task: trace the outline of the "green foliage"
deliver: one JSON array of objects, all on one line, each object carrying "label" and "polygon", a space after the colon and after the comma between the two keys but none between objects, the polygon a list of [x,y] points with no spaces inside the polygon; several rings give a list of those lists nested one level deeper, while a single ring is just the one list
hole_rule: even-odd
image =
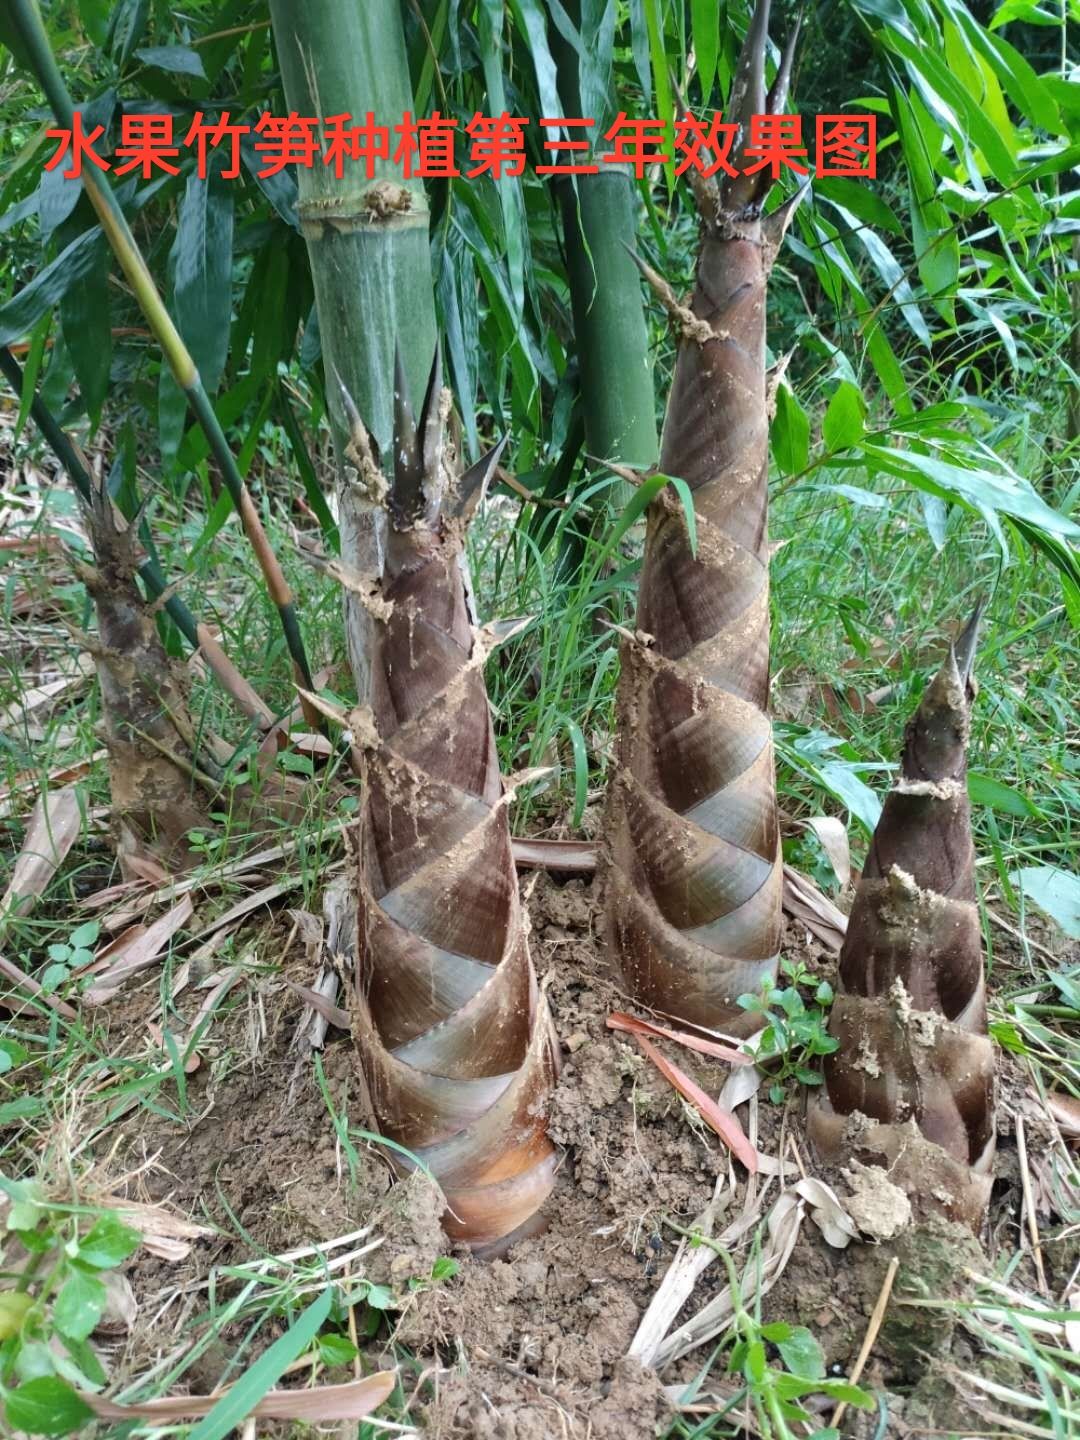
[{"label": "green foliage", "polygon": [[[53,1202],[37,1182],[0,1177],[0,1190],[5,1198],[4,1218],[6,1239],[0,1239],[0,1403],[9,1426],[32,1435],[63,1435],[80,1428],[92,1414],[77,1392],[102,1390],[106,1378],[95,1353],[87,1342],[105,1313],[108,1300],[106,1274],[124,1263],[140,1244],[140,1235],[109,1210],[97,1214],[81,1206]],[[13,1253],[20,1257],[13,1266],[8,1257]]]},{"label": "green foliage", "polygon": [[[755,1038],[754,1061],[769,1079],[769,1096],[774,1104],[782,1104],[791,1081],[808,1086],[821,1085],[822,1077],[814,1062],[820,1057],[836,1050],[839,1042],[828,1034],[828,1009],[835,995],[828,981],[817,981],[801,962],[785,958],[781,962],[781,975],[788,983],[779,985],[764,983],[759,994],[748,993],[738,998],[738,1004],[749,1013],[761,1016],[762,1028]],[[799,987],[808,991],[811,997],[808,1004]]]}]

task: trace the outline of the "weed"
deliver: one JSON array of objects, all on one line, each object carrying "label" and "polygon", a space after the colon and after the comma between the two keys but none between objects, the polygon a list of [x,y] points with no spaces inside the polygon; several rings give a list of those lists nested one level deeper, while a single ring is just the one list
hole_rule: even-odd
[{"label": "weed", "polygon": [[[780,986],[766,981],[758,994],[743,994],[737,1003],[749,1013],[760,1015],[763,1023],[754,1048],[754,1061],[769,1077],[769,1095],[774,1104],[782,1104],[791,1081],[810,1086],[821,1085],[822,1076],[812,1063],[819,1057],[833,1052],[839,1043],[827,1033],[827,1011],[833,1000],[833,990],[828,981],[817,981],[801,962],[785,958],[781,963],[781,974],[789,983]],[[813,992],[809,1004],[803,997],[802,989]]]}]

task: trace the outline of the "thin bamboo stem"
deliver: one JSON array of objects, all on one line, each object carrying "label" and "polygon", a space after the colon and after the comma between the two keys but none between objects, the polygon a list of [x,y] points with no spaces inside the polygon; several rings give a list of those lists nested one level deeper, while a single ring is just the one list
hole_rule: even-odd
[{"label": "thin bamboo stem", "polygon": [[[247,717],[264,728],[273,723],[274,714],[235,667],[206,625],[199,621],[179,596],[169,593],[166,577],[152,549],[152,539],[144,517],[139,524],[139,536],[149,555],[137,569],[151,600],[162,600],[163,607],[193,649],[201,652],[215,678]],[[40,396],[34,393],[29,409],[34,421],[86,504],[92,504],[93,482],[79,450],[66,434]],[[0,367],[21,402],[24,393],[25,375],[8,347],[0,346]]]},{"label": "thin bamboo stem", "polygon": [[[311,673],[296,617],[291,590],[268,540],[194,362],[161,297],[112,190],[93,167],[83,169],[82,183],[113,251],[189,405],[203,429],[258,562],[268,591],[278,611],[298,680],[307,690],[312,688]],[[9,13],[32,69],[60,126],[70,128],[73,123],[73,104],[54,57],[35,0],[10,0]]]}]

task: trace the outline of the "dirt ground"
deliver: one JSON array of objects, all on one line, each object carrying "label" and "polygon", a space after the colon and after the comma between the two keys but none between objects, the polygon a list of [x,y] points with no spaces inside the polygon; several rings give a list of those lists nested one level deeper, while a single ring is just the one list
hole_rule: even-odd
[{"label": "dirt ground", "polygon": [[[490,1440],[539,1440],[551,1436],[628,1440],[662,1435],[673,1413],[663,1385],[691,1379],[710,1357],[707,1344],[658,1376],[623,1357],[679,1239],[664,1221],[690,1225],[730,1167],[727,1152],[628,1037],[606,1029],[606,1015],[626,1006],[600,955],[592,884],[541,875],[531,883],[532,948],[563,1045],[563,1069],[554,1102],[551,1134],[564,1151],[559,1180],[546,1209],[547,1230],[492,1262],[459,1253],[460,1273],[439,1284],[409,1285],[451,1249],[438,1224],[438,1200],[422,1176],[395,1186],[377,1149],[365,1148],[353,1183],[322,1094],[291,1046],[303,1004],[284,981],[312,984],[311,956],[297,943],[280,955],[293,926],[279,913],[260,946],[263,960],[282,959],[283,972],[257,980],[215,1024],[204,1063],[188,1079],[190,1119],[185,1129],[144,1109],[121,1122],[117,1164],[158,1158],[140,1180],[144,1198],[164,1200],[221,1229],[180,1265],[141,1260],[130,1275],[142,1315],[124,1365],[133,1375],[176,1342],[176,1298],[218,1266],[252,1255],[252,1243],[276,1253],[372,1224],[385,1243],[371,1255],[367,1277],[395,1288],[398,1306],[367,1346],[365,1361],[402,1364],[410,1418],[432,1435]],[[961,1368],[976,1361],[950,1314],[902,1307],[905,1297],[960,1295],[970,1283],[962,1267],[986,1268],[978,1245],[967,1232],[945,1223],[901,1241],[896,1301],[863,1381],[883,1394],[877,1416],[850,1415],[845,1435],[902,1436],[963,1423],[931,1358],[950,1350]],[[837,1373],[847,1373],[858,1351],[894,1247],[870,1244],[832,1250],[812,1223],[804,1223],[792,1258],[765,1302],[764,1316],[811,1326]],[[370,1124],[349,1036],[331,1028],[322,1059],[332,1105],[356,1127]],[[781,1109],[760,1103],[759,1150],[806,1155],[797,1101]],[[1015,1148],[1003,1133],[991,1228],[1015,1248],[1017,1200]],[[790,925],[784,949],[826,977],[836,961],[799,926]],[[129,1030],[159,993],[153,982],[107,1007],[106,1023]],[[681,1050],[677,1061],[715,1096],[729,1072],[724,1064]],[[209,1352],[187,1376],[193,1389],[217,1384],[226,1352]],[[726,1283],[723,1267],[714,1262],[698,1281],[689,1308],[698,1309]],[[724,1394],[723,1373],[708,1377],[706,1392]]]}]

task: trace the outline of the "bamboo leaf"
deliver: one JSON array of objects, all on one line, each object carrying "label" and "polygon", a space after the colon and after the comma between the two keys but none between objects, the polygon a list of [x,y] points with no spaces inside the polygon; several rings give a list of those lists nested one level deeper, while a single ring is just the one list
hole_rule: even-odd
[{"label": "bamboo leaf", "polygon": [[0,309],[0,344],[7,345],[29,333],[45,313],[58,303],[71,287],[83,281],[93,270],[98,261],[97,245],[101,235],[100,228],[94,227],[76,238],[48,265]]},{"label": "bamboo leaf", "polygon": [[189,1440],[221,1440],[242,1421],[274,1385],[292,1362],[308,1349],[328,1315],[334,1296],[334,1289],[329,1285],[299,1317],[247,1370],[206,1416],[190,1431]]},{"label": "bamboo leaf", "polygon": [[1026,896],[1055,921],[1070,939],[1080,940],[1080,877],[1066,870],[1049,866],[1022,868],[1012,873],[1010,879]]},{"label": "bamboo leaf", "polygon": [[98,425],[108,388],[112,354],[112,342],[109,282],[111,253],[99,228],[92,232],[97,236],[96,263],[80,284],[71,287],[60,300],[60,317],[64,335],[84,403],[93,424]]},{"label": "bamboo leaf", "polygon": [[146,65],[173,74],[193,76],[200,79],[207,79],[202,61],[197,51],[186,45],[173,45],[138,48],[134,53],[136,58]]},{"label": "bamboo leaf", "polygon": [[177,325],[199,371],[205,389],[209,395],[216,391],[227,359],[230,327],[233,236],[233,194],[229,183],[190,173],[179,208],[175,246],[174,299]]},{"label": "bamboo leaf", "polygon": [[717,0],[691,0],[691,10],[693,41],[703,105],[708,105],[716,75],[718,52],[719,7]]},{"label": "bamboo leaf", "polygon": [[861,393],[850,381],[842,380],[831,398],[824,417],[822,426],[825,443],[830,452],[850,448],[858,443],[864,432],[865,405]]},{"label": "bamboo leaf", "polygon": [[783,474],[790,476],[802,473],[809,464],[810,421],[808,416],[791,389],[782,382],[777,388],[776,399],[776,412],[770,428],[770,437],[775,458]]},{"label": "bamboo leaf", "polygon": [[119,0],[112,12],[106,41],[118,65],[122,66],[128,61],[140,42],[145,31],[150,11],[150,0]]},{"label": "bamboo leaf", "polygon": [[1038,494],[1027,479],[1007,469],[992,471],[983,466],[961,466],[934,456],[867,443],[866,454],[889,472],[906,479],[920,488],[931,486],[935,493],[961,500],[983,513],[995,511],[1014,517],[1054,536],[1075,539],[1080,538],[1080,525],[1051,508]]}]

